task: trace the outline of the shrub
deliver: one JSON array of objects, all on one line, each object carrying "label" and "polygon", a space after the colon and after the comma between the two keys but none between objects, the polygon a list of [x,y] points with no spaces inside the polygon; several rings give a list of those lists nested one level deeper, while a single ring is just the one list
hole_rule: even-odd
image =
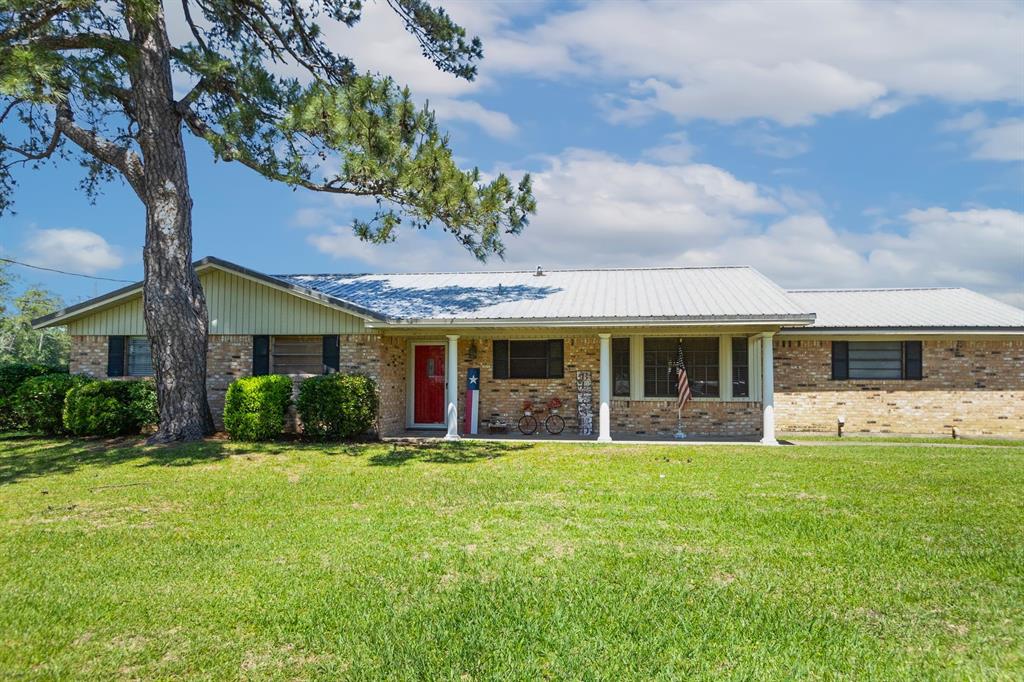
[{"label": "shrub", "polygon": [[20,421],[15,407],[17,391],[21,384],[31,378],[51,374],[67,373],[64,369],[44,365],[20,363],[22,364],[12,364],[0,367],[0,431],[11,430],[20,427]]},{"label": "shrub", "polygon": [[92,381],[89,377],[64,374],[47,374],[28,379],[21,384],[14,397],[14,406],[21,425],[26,430],[40,432],[50,435],[64,434],[63,411],[66,394],[73,388]]},{"label": "shrub", "polygon": [[141,381],[104,380],[91,382],[72,388],[66,395],[64,409],[64,428],[75,435],[110,436],[136,434],[146,427],[156,425],[158,418],[156,392],[153,382]]},{"label": "shrub", "polygon": [[304,433],[317,438],[354,438],[365,434],[375,425],[378,409],[378,396],[375,382],[368,377],[359,375],[331,374],[306,379],[301,383],[297,405],[298,412],[302,421]]},{"label": "shrub", "polygon": [[224,421],[225,428],[232,439],[252,441],[268,440],[277,436],[282,432],[287,408],[291,402],[292,388],[292,379],[283,375],[265,375],[260,376],[240,378],[229,385],[225,398]]}]

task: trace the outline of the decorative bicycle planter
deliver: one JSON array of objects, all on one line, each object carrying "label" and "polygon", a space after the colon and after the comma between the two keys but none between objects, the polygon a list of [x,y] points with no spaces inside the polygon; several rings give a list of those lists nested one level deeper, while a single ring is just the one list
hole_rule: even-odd
[{"label": "decorative bicycle planter", "polygon": [[547,402],[546,407],[549,413],[541,422],[545,407],[535,408],[531,401],[524,401],[523,406],[524,415],[519,419],[517,426],[520,432],[525,435],[531,435],[537,432],[542,424],[547,433],[554,435],[560,434],[565,429],[565,419],[558,414],[558,410],[562,406],[562,402],[556,397]]}]

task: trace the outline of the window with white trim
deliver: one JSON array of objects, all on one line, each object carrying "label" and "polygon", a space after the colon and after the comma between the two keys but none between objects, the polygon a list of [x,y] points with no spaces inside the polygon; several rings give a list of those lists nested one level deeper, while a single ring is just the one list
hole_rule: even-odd
[{"label": "window with white trim", "polygon": [[746,337],[732,337],[731,342],[732,366],[731,370],[732,396],[738,398],[750,398],[748,341]]},{"label": "window with white trim", "polygon": [[612,395],[616,397],[629,397],[631,393],[630,375],[631,355],[630,340],[627,336],[622,338],[613,338],[611,342],[612,388]]},{"label": "window with white trim", "polygon": [[677,397],[678,372],[678,357],[681,349],[687,373],[688,380],[693,397],[718,397],[720,393],[719,366],[719,337],[664,338],[650,337],[644,339],[644,397]]}]

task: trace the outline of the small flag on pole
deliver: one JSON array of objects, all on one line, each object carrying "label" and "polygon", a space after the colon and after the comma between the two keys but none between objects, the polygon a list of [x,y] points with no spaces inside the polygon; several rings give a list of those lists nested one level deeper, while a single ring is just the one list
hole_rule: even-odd
[{"label": "small flag on pole", "polygon": [[692,396],[685,367],[683,346],[680,340],[677,349],[676,370],[678,378],[677,385],[677,431],[675,435],[675,439],[685,439],[686,435],[682,426],[682,412],[686,403]]},{"label": "small flag on pole", "polygon": [[678,346],[677,369],[678,376],[677,389],[678,400],[677,404],[677,409],[681,412],[687,402],[692,396],[684,361],[682,344]]}]

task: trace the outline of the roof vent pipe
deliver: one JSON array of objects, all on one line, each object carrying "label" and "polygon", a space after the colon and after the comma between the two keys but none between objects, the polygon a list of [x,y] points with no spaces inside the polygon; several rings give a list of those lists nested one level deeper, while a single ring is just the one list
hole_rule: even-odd
[{"label": "roof vent pipe", "polygon": [[540,265],[538,265],[535,272],[535,276],[537,277],[544,276],[545,273]]}]

